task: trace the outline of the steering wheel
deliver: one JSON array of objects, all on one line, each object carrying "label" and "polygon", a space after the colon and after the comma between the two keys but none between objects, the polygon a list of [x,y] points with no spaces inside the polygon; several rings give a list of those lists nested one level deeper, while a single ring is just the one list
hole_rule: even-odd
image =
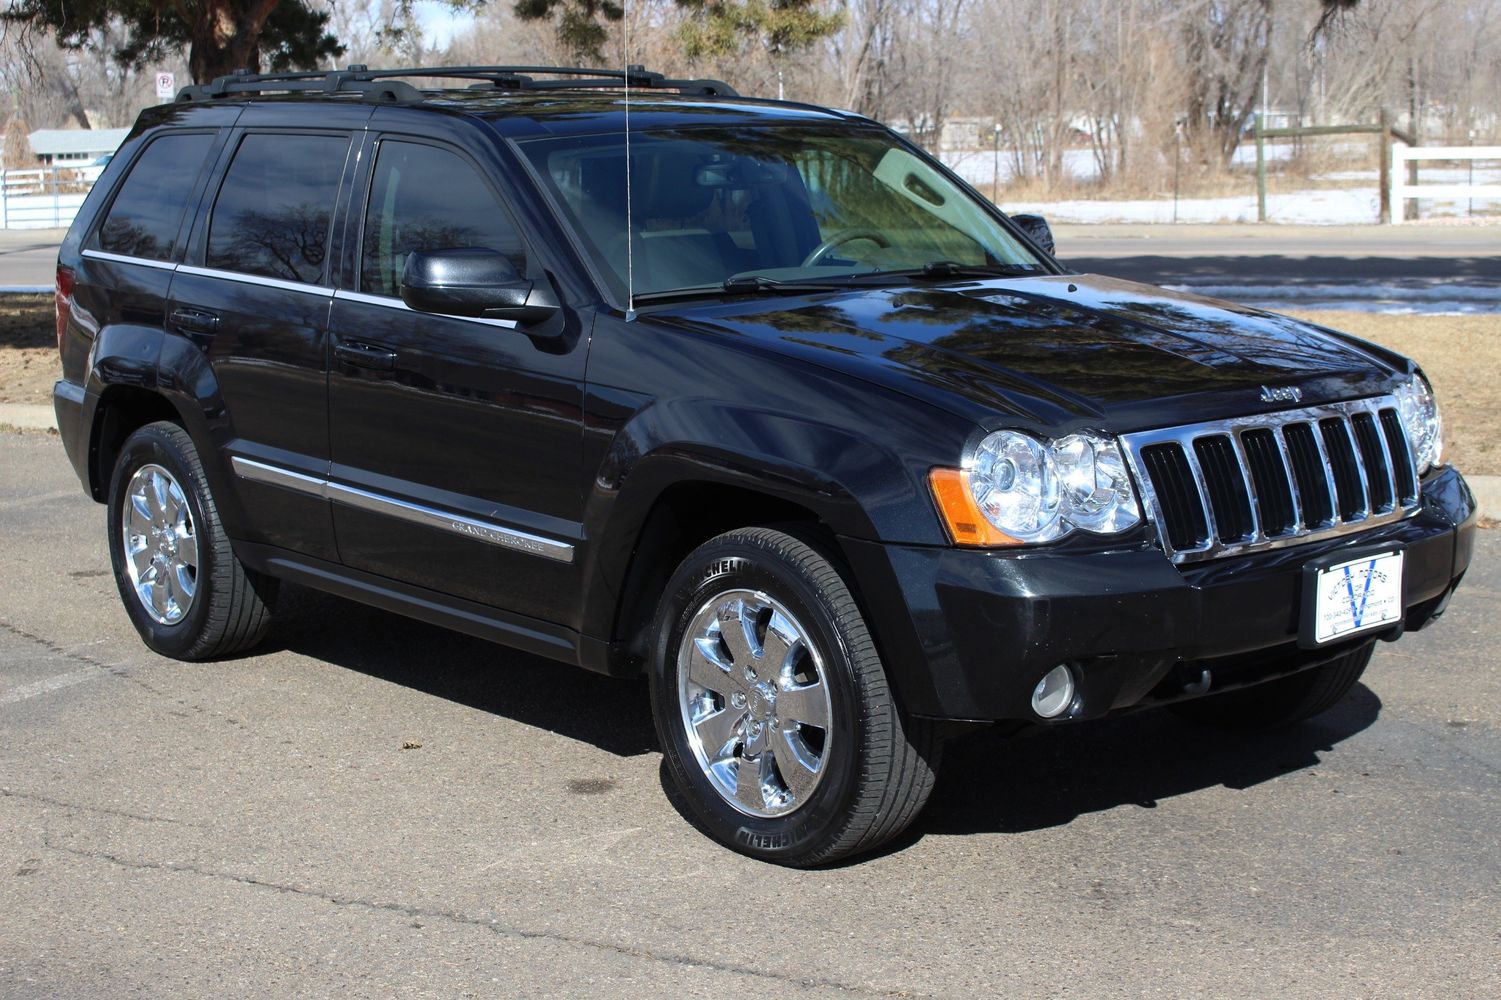
[{"label": "steering wheel", "polygon": [[890,240],[877,230],[866,228],[851,228],[838,233],[820,243],[805,257],[800,267],[812,267],[833,250],[845,244],[859,240],[868,240],[887,250],[892,246]]}]

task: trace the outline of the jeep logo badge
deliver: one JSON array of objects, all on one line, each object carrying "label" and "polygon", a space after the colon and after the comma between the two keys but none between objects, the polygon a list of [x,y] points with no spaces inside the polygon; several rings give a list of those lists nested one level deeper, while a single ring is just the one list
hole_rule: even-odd
[{"label": "jeep logo badge", "polygon": [[1266,403],[1283,402],[1290,402],[1295,403],[1301,401],[1303,393],[1300,388],[1293,386],[1281,386],[1277,387],[1262,385],[1260,395],[1261,401]]}]

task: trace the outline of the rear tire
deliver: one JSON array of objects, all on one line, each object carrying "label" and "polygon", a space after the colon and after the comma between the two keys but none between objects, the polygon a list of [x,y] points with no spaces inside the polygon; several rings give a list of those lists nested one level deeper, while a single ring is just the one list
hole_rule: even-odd
[{"label": "rear tire", "polygon": [[1185,718],[1201,724],[1236,731],[1272,730],[1293,725],[1326,711],[1343,699],[1362,675],[1373,654],[1375,642],[1371,641],[1337,659],[1305,671],[1245,689],[1171,705],[1173,711]]},{"label": "rear tire", "polygon": [[158,421],[136,430],[124,443],[112,475],[107,506],[109,546],[115,577],[125,609],[148,648],[180,660],[204,660],[229,656],[259,643],[269,626],[277,581],[246,568],[237,558],[226,535],[192,440],[179,425]]},{"label": "rear tire", "polygon": [[770,528],[749,528],[718,535],[691,553],[672,576],[658,607],[649,675],[654,716],[669,773],[702,825],[720,842],[750,857],[803,868],[873,849],[903,831],[919,814],[933,787],[942,745],[931,723],[906,717],[896,702],[869,631],[850,590],[831,557],[813,543]]}]

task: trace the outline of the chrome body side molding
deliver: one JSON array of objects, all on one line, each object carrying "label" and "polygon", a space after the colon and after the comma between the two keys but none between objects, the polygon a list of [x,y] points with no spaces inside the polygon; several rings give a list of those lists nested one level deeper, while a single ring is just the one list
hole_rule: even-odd
[{"label": "chrome body side molding", "polygon": [[574,557],[574,546],[568,543],[416,503],[235,455],[232,459],[232,467],[237,476],[248,480],[312,495],[360,509],[432,528],[466,536],[491,544],[558,562],[571,563]]}]

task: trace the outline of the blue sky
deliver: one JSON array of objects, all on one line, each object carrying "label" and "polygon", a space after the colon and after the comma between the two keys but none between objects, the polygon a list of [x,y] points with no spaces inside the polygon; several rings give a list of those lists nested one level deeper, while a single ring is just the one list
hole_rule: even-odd
[{"label": "blue sky", "polygon": [[474,22],[473,15],[465,13],[456,14],[451,7],[439,0],[418,0],[414,5],[414,11],[428,43],[445,48],[452,36],[465,29]]}]

